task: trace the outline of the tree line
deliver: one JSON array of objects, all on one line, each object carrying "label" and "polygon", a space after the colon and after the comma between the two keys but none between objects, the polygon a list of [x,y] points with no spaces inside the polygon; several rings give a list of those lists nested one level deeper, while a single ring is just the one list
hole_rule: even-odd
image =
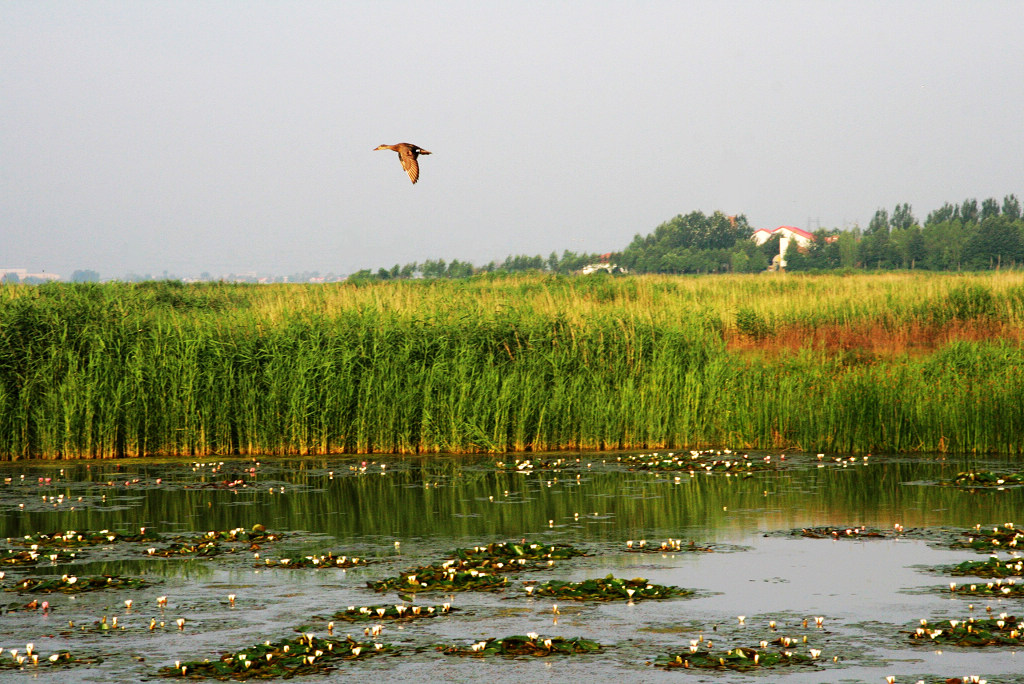
[{"label": "tree line", "polygon": [[[785,255],[786,270],[799,271],[850,269],[878,270],[897,269],[918,269],[940,271],[1001,269],[1024,267],[1024,222],[1020,200],[1012,193],[1000,202],[992,197],[980,202],[970,198],[959,204],[946,203],[919,222],[908,203],[897,204],[891,212],[879,207],[866,228],[840,229],[818,229],[807,248],[792,240]],[[357,272],[350,279],[458,278],[485,273],[507,273],[533,271],[567,274],[578,272],[589,264],[607,263],[631,273],[696,274],[700,273],[755,272],[765,271],[780,252],[779,235],[758,246],[751,238],[754,232],[745,215],[710,214],[695,211],[664,222],[647,235],[637,234],[623,250],[607,254],[565,252],[541,256],[516,255],[478,267],[467,261],[441,259]]]}]

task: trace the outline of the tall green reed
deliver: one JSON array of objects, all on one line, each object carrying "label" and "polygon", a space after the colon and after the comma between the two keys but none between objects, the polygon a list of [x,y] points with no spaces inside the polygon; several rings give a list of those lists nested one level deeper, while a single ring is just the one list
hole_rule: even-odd
[{"label": "tall green reed", "polygon": [[485,278],[459,282],[402,282],[365,285],[260,287],[166,283],[0,287],[0,458],[211,454],[481,451],[695,447],[796,448],[845,452],[943,450],[1017,453],[1024,405],[1021,350],[1015,341],[954,342],[927,356],[860,357],[807,348],[790,353],[755,355],[731,352],[726,344],[740,307],[779,326],[858,325],[900,326],[940,321],[993,320],[1012,332],[1021,330],[1021,278],[1011,274],[973,278],[957,277],[650,278],[600,279],[553,277]]}]

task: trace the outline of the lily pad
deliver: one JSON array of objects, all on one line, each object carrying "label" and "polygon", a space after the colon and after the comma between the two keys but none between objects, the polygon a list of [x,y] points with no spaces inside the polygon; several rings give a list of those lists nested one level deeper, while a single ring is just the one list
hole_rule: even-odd
[{"label": "lily pad", "polygon": [[125,589],[136,589],[149,586],[149,582],[141,578],[124,577],[112,575],[106,575],[87,577],[79,577],[72,575],[64,575],[60,577],[28,577],[20,580],[10,587],[4,587],[8,591],[28,592],[37,593],[48,593],[59,592],[67,594],[75,594],[114,588]]},{"label": "lily pad", "polygon": [[451,555],[461,560],[493,560],[515,559],[538,560],[562,560],[587,555],[586,552],[567,544],[543,544],[524,541],[518,542],[493,543],[483,546],[455,549]]},{"label": "lily pad", "polygon": [[412,621],[424,618],[431,618],[452,613],[457,610],[446,603],[439,606],[428,606],[393,604],[355,607],[350,605],[346,610],[335,613],[331,619],[352,622],[364,622],[388,620],[393,621]]},{"label": "lily pad", "polygon": [[342,555],[337,555],[331,552],[320,555],[312,555],[293,558],[285,558],[274,560],[266,558],[263,564],[257,564],[256,567],[284,568],[291,569],[304,569],[347,568],[367,565],[368,561],[364,558]]},{"label": "lily pad", "polygon": [[73,656],[69,651],[61,651],[45,656],[38,653],[15,649],[11,649],[6,653],[0,648],[0,670],[27,670],[44,669],[49,670],[83,664],[97,664],[102,662],[101,658]]},{"label": "lily pad", "polygon": [[119,542],[153,542],[162,540],[160,535],[146,528],[141,528],[138,533],[126,533],[104,529],[97,531],[80,531],[70,530],[62,532],[40,533],[7,539],[9,543],[36,547],[40,549],[61,548],[70,548],[114,543]]},{"label": "lily pad", "polygon": [[654,599],[663,599],[690,596],[693,592],[679,587],[653,584],[643,578],[619,579],[610,574],[604,578],[585,580],[581,582],[566,582],[554,580],[539,585],[526,587],[527,592],[531,595],[573,600],[595,600],[604,601]]},{"label": "lily pad", "polygon": [[712,547],[704,545],[699,545],[693,540],[685,544],[682,540],[669,538],[671,539],[657,543],[649,543],[645,540],[636,541],[632,540],[626,542],[626,552],[635,553],[649,553],[684,552],[707,553],[715,552]]},{"label": "lily pad", "polygon": [[942,568],[943,571],[956,576],[969,576],[1001,578],[1015,576],[1024,576],[1024,560],[1017,558],[1004,561],[995,556],[985,561],[966,561],[957,565]]},{"label": "lily pad", "polygon": [[446,655],[485,657],[490,656],[524,656],[543,657],[557,655],[574,655],[603,652],[600,643],[580,637],[572,638],[555,637],[547,639],[533,633],[522,636],[518,635],[501,638],[490,638],[475,643],[467,648],[454,645],[448,646],[438,646],[437,649]]},{"label": "lily pad", "polygon": [[412,593],[424,591],[501,591],[507,587],[508,578],[498,576],[489,572],[474,569],[464,570],[454,567],[455,562],[438,565],[422,566],[402,573],[399,577],[367,582],[367,586],[379,592],[392,590]]},{"label": "lily pad", "polygon": [[1017,530],[1013,523],[1007,523],[1002,526],[989,529],[982,529],[980,525],[973,530],[962,532],[961,536],[965,538],[956,541],[951,544],[952,548],[969,548],[977,551],[990,552],[1000,550],[1013,550],[1024,546],[1024,534]]},{"label": "lily pad", "polygon": [[160,668],[160,676],[175,678],[234,680],[284,678],[329,672],[338,660],[362,660],[391,650],[389,645],[380,643],[361,643],[349,638],[342,640],[317,638],[310,633],[296,638],[274,642],[266,642],[223,655],[216,661],[207,660],[182,662]]},{"label": "lily pad", "polygon": [[1021,646],[1024,642],[1024,624],[1016,617],[1003,614],[996,618],[979,619],[972,617],[962,620],[948,620],[932,623],[921,619],[921,625],[909,634],[910,640],[915,643],[954,645],[965,647],[1006,646]]},{"label": "lily pad", "polygon": [[820,656],[820,651],[811,648],[806,652],[792,648],[783,648],[779,650],[771,650],[764,646],[758,648],[742,647],[716,652],[702,650],[693,644],[689,650],[678,653],[671,653],[664,659],[659,659],[659,664],[668,669],[704,669],[746,671],[781,667],[814,665]]},{"label": "lily pad", "polygon": [[900,530],[886,531],[859,526],[839,527],[824,526],[826,527],[803,528],[791,532],[791,536],[820,539],[824,538],[833,539],[873,539],[892,538],[898,536]]},{"label": "lily pad", "polygon": [[1024,598],[1024,584],[1018,584],[1012,580],[997,579],[984,583],[976,583],[962,584],[950,583],[950,592],[959,596],[1005,598]]},{"label": "lily pad", "polygon": [[16,567],[31,566],[43,563],[66,563],[71,562],[77,558],[77,553],[60,549],[24,550],[9,549],[0,553],[0,566]]},{"label": "lily pad", "polygon": [[1004,473],[999,473],[991,471],[978,471],[972,470],[958,473],[953,479],[939,482],[943,485],[948,485],[966,489],[1007,487],[1024,485],[1024,472]]},{"label": "lily pad", "polygon": [[749,455],[732,452],[728,450],[717,451],[691,451],[684,454],[669,453],[665,454],[656,453],[636,455],[623,458],[621,462],[628,466],[630,470],[649,471],[687,472],[691,474],[706,473],[748,474],[759,471],[773,470],[776,466],[769,457],[752,459]]}]

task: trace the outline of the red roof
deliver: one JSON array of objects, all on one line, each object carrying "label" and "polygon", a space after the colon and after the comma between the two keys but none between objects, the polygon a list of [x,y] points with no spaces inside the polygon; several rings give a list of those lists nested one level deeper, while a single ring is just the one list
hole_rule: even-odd
[{"label": "red roof", "polygon": [[783,229],[785,229],[801,237],[812,240],[814,239],[813,234],[809,232],[794,226],[780,226],[774,229],[760,228],[754,233],[765,232],[769,234],[774,234]]},{"label": "red roof", "polygon": [[809,239],[813,239],[813,234],[807,231],[794,226],[781,226],[778,228],[776,228],[774,232],[784,228],[802,237]]}]

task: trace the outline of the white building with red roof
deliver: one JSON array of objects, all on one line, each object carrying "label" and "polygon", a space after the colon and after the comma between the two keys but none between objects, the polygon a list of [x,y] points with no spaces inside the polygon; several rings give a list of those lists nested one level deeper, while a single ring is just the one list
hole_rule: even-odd
[{"label": "white building with red roof", "polygon": [[795,240],[800,247],[807,247],[810,242],[814,241],[814,236],[809,232],[794,226],[781,226],[771,229],[763,228],[759,229],[753,233],[752,238],[756,244],[761,245],[773,236],[777,234],[784,240]]},{"label": "white building with red roof", "polygon": [[785,255],[791,241],[795,241],[799,249],[805,249],[814,240],[814,236],[809,232],[794,226],[780,226],[773,229],[762,228],[753,233],[752,238],[757,245],[763,244],[775,235],[780,235],[779,250],[779,255],[773,259],[773,268],[786,268]]}]

